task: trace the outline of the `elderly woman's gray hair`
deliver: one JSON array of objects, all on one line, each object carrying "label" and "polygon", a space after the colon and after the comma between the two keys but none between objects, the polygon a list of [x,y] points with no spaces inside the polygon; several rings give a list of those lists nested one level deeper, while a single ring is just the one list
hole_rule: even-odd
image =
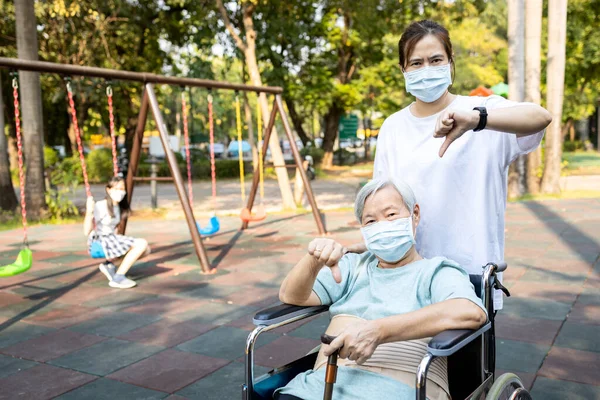
[{"label": "elderly woman's gray hair", "polygon": [[387,186],[393,186],[401,196],[405,205],[412,215],[413,210],[416,203],[416,199],[413,191],[407,183],[397,178],[388,178],[384,179],[374,179],[368,182],[359,192],[356,198],[354,207],[355,215],[359,223],[362,223],[362,219],[366,200],[369,196],[375,194],[378,190]]}]

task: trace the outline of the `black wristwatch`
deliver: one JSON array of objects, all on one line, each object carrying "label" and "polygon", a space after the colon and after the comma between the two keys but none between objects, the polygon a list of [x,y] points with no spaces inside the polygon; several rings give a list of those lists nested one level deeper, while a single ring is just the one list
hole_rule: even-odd
[{"label": "black wristwatch", "polygon": [[480,115],[480,119],[478,124],[473,130],[474,132],[483,130],[486,126],[487,122],[487,111],[485,107],[476,107],[472,110],[476,110],[479,111]]}]

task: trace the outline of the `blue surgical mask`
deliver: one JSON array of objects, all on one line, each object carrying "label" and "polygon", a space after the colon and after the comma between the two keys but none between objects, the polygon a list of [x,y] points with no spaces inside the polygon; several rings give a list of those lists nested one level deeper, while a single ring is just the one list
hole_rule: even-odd
[{"label": "blue surgical mask", "polygon": [[383,261],[390,263],[394,263],[404,258],[407,253],[415,242],[413,233],[412,218],[400,218],[395,220],[376,222],[361,228],[361,232],[368,250]]},{"label": "blue surgical mask", "polygon": [[438,100],[452,83],[450,63],[445,65],[424,67],[414,71],[404,72],[406,90],[411,94],[420,100],[426,103],[430,103]]}]

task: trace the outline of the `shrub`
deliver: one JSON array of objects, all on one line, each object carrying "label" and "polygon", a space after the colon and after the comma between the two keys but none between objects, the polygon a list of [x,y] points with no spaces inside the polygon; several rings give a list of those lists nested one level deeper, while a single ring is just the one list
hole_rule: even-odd
[{"label": "shrub", "polygon": [[579,140],[574,140],[576,141],[564,141],[563,146],[563,152],[572,152],[580,150],[584,150],[585,147],[583,142]]},{"label": "shrub", "polygon": [[70,192],[70,188],[64,188],[59,190],[48,190],[45,195],[45,198],[47,206],[47,215],[50,220],[54,221],[58,221],[68,217],[78,216],[79,212],[73,202],[65,195]]},{"label": "shrub", "polygon": [[44,150],[44,165],[45,169],[49,169],[55,167],[58,163],[59,161],[58,152],[52,148],[45,145]]},{"label": "shrub", "polygon": [[313,146],[309,146],[311,147],[306,147],[301,150],[300,153],[303,157],[307,155],[309,155],[312,157],[315,164],[316,165],[321,163],[323,159],[325,152],[323,149]]},{"label": "shrub", "polygon": [[[239,160],[227,159],[225,160],[215,160],[216,175],[217,179],[239,178]],[[201,160],[195,161],[192,164],[192,177],[195,179],[210,179],[211,177],[210,161],[205,159]],[[167,176],[171,176],[167,161],[161,161],[158,165],[158,169],[157,176],[162,177]],[[137,175],[141,177],[150,177],[150,165],[141,163],[138,167]],[[187,166],[185,162],[178,163],[180,171],[184,179],[187,179]],[[247,174],[252,172],[252,163],[249,161],[245,161],[244,165],[245,173]]]},{"label": "shrub", "polygon": [[345,149],[340,148],[334,152],[334,154],[333,161],[339,165],[352,165],[356,163],[357,162],[357,158],[356,154]]},{"label": "shrub", "polygon": [[107,182],[113,175],[112,153],[110,149],[102,148],[93,150],[89,153],[86,160],[88,176],[91,182],[102,183]]},{"label": "shrub", "polygon": [[57,164],[55,168],[50,175],[50,180],[53,185],[60,185],[73,186],[83,182],[83,176],[78,154],[73,156],[65,158]]}]

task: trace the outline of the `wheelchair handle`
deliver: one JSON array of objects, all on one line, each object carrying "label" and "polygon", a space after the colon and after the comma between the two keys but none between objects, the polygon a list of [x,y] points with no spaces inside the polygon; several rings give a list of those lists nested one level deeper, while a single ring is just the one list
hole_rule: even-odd
[{"label": "wheelchair handle", "polygon": [[502,272],[506,270],[507,268],[508,267],[506,262],[502,261],[503,262],[499,262],[495,265],[497,266],[496,271],[497,272]]}]

